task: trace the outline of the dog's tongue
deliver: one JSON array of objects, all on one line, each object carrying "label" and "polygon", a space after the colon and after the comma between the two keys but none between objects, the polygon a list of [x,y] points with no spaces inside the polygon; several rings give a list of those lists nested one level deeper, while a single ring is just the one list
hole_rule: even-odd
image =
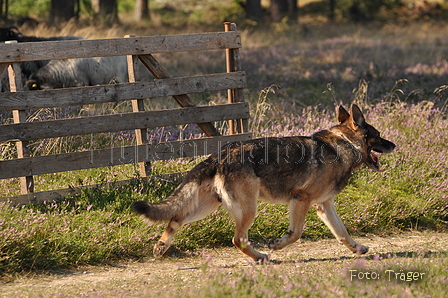
[{"label": "dog's tongue", "polygon": [[375,163],[378,170],[376,171],[380,172],[384,172],[385,170],[386,169],[381,169],[381,164],[379,160],[379,155],[378,155],[372,151],[371,153],[371,157],[372,159]]}]

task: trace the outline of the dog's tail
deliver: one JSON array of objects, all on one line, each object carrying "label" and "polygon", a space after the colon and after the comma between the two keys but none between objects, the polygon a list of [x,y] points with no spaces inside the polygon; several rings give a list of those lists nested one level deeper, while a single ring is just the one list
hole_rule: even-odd
[{"label": "dog's tail", "polygon": [[175,191],[175,192],[162,202],[156,203],[149,203],[145,201],[140,201],[134,202],[131,206],[132,209],[139,214],[143,215],[146,219],[153,223],[164,222],[179,218],[191,211],[197,206],[199,184],[198,181],[184,181]]},{"label": "dog's tail", "polygon": [[153,223],[170,221],[172,219],[177,217],[183,213],[184,206],[186,202],[183,199],[182,201],[178,200],[171,195],[168,199],[159,203],[151,203],[144,201],[137,201],[131,204],[131,209],[137,213],[142,215],[148,220]]},{"label": "dog's tail", "polygon": [[179,219],[189,213],[191,213],[199,206],[199,191],[200,187],[204,187],[205,180],[212,178],[216,172],[216,167],[206,160],[199,164],[191,170],[185,179],[173,193],[165,200],[159,203],[149,203],[145,201],[138,201],[131,204],[131,209],[142,215],[148,220],[153,223],[160,222],[165,222]]}]

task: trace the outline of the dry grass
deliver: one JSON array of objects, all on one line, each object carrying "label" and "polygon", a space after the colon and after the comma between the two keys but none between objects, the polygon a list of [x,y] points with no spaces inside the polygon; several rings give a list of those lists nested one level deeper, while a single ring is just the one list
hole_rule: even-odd
[{"label": "dry grass", "polygon": [[[416,22],[404,25],[391,23],[359,25],[339,23],[323,23],[309,17],[304,17],[299,24],[291,25],[287,23],[274,24],[255,27],[241,27],[243,46],[241,53],[243,68],[247,72],[248,84],[247,92],[252,100],[256,100],[259,91],[273,84],[281,86],[277,93],[276,100],[303,106],[322,104],[327,105],[332,103],[334,96],[326,92],[328,82],[332,84],[336,91],[336,99],[346,101],[352,96],[351,91],[356,88],[360,79],[368,81],[370,86],[368,97],[372,99],[381,99],[399,79],[407,79],[407,84],[399,86],[405,94],[410,94],[406,100],[418,101],[435,99],[434,90],[438,87],[445,85],[448,72],[448,40],[443,37],[448,30],[448,22]],[[106,28],[93,27],[82,22],[70,22],[58,28],[54,27],[49,28],[43,23],[34,28],[24,27],[20,28],[24,34],[42,36],[67,35],[81,36],[88,39],[122,37],[127,34],[142,36],[214,31],[224,30],[220,21],[213,26],[202,26],[194,25],[179,27],[126,22],[126,18],[122,18],[122,24]],[[207,54],[187,53],[172,55],[165,55],[160,58],[163,65],[174,75],[187,75],[206,72],[211,70],[224,71],[222,55],[221,51]]]}]

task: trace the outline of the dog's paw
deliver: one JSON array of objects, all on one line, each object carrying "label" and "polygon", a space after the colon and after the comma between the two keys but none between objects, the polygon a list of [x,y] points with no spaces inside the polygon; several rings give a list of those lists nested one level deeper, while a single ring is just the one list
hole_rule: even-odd
[{"label": "dog's paw", "polygon": [[356,246],[355,244],[355,249],[354,253],[360,254],[364,254],[368,252],[369,248],[368,246],[360,245],[362,244],[357,244]]},{"label": "dog's paw", "polygon": [[269,241],[268,245],[269,249],[274,250],[278,250],[284,247],[282,244],[282,242],[283,242],[281,238],[276,238],[278,239],[273,239]]},{"label": "dog's paw", "polygon": [[153,250],[153,254],[155,258],[159,258],[160,257],[166,252],[169,247],[164,241],[159,240],[155,245]]},{"label": "dog's paw", "polygon": [[269,261],[269,257],[271,256],[265,254],[259,253],[257,255],[253,257],[254,261],[260,264],[263,264]]}]

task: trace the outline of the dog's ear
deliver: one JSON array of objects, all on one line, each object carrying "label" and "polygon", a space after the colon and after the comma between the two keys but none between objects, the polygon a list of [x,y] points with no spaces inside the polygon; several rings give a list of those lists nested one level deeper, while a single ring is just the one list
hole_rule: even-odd
[{"label": "dog's ear", "polygon": [[339,123],[340,124],[344,123],[350,116],[350,114],[344,109],[342,105],[339,105],[337,108],[337,119]]},{"label": "dog's ear", "polygon": [[351,116],[353,117],[354,125],[355,123],[358,127],[363,128],[366,126],[365,118],[364,118],[363,114],[360,109],[356,104],[352,104],[351,107]]}]

